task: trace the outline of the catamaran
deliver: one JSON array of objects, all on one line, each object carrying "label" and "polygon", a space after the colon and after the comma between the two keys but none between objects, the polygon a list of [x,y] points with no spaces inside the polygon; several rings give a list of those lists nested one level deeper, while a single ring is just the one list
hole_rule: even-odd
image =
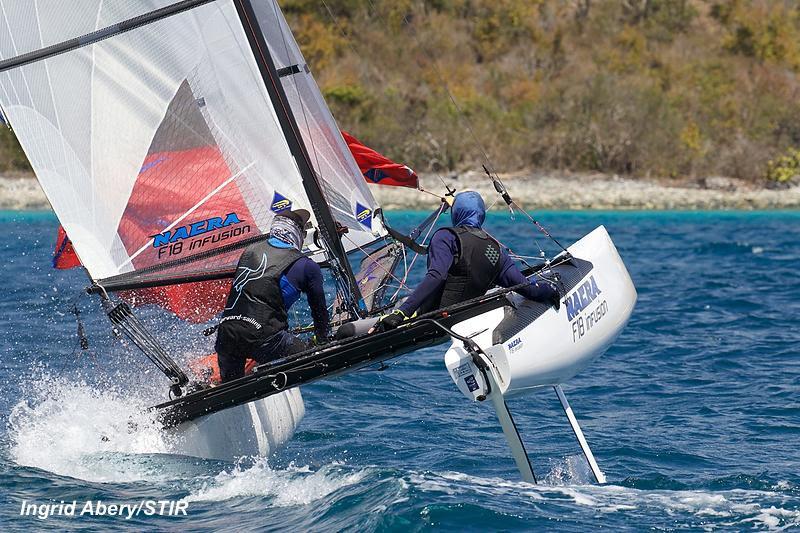
[{"label": "catamaran", "polygon": [[[441,206],[408,235],[392,229],[367,183],[393,180],[387,170],[359,159],[357,139],[340,131],[275,0],[76,0],[65,4],[0,0],[0,115],[13,128],[65,233],[58,252],[71,245],[90,279],[88,292],[97,296],[115,331],[130,341],[165,374],[165,401],[153,407],[166,431],[175,435],[176,453],[227,460],[245,455],[268,455],[290,439],[305,412],[299,385],[327,379],[451,339],[443,360],[451,378],[468,399],[493,405],[523,479],[535,482],[534,471],[504,399],[553,386],[598,482],[605,481],[560,385],[582,370],[611,345],[627,323],[637,299],[634,285],[606,230],[602,226],[565,248],[519,206],[491,168],[484,167],[502,200],[558,245],[558,253],[525,266],[524,275],[557,286],[564,302],[559,309],[524,300],[511,289],[494,289],[480,297],[414,317],[395,330],[369,334],[370,327],[401,298],[408,273],[438,217],[448,209],[453,190],[443,193]],[[180,363],[137,315],[139,307],[156,304],[191,322],[211,322],[222,307],[242,249],[266,237],[275,213],[300,207],[311,212],[311,230],[302,250],[326,269],[335,284],[332,326],[348,333],[329,343],[256,367],[245,377],[218,385]],[[416,184],[416,174],[399,164],[398,185]]]}]

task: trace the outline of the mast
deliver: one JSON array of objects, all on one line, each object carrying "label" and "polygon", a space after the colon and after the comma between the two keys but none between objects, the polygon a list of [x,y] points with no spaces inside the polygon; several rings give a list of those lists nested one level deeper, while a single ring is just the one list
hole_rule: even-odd
[{"label": "mast", "polygon": [[318,179],[299,129],[264,36],[258,22],[250,0],[234,0],[238,15],[246,35],[259,70],[291,152],[299,168],[305,190],[317,221],[322,238],[332,256],[330,262],[332,269],[342,280],[346,286],[348,310],[354,319],[359,317],[359,303],[362,299],[354,274],[341,241],[339,229],[329,210]]}]

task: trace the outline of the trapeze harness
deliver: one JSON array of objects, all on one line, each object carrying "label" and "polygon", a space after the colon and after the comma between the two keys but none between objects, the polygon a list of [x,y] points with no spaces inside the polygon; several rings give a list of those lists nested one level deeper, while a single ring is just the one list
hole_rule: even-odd
[{"label": "trapeze harness", "polygon": [[237,266],[236,273],[217,332],[217,349],[242,354],[247,354],[262,344],[277,332],[288,328],[288,316],[282,294],[280,282],[281,275],[295,262],[304,256],[294,248],[277,248],[266,242],[259,242],[248,247],[242,255]]}]

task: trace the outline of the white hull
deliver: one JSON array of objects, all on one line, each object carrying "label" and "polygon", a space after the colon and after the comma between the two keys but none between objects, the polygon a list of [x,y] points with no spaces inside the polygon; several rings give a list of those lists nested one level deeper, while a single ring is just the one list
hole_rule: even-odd
[{"label": "white hull", "polygon": [[284,445],[293,435],[297,426],[305,415],[305,409],[300,389],[296,387],[278,394],[223,410],[182,424],[169,430],[172,453],[202,458],[232,461],[244,456],[268,456]]},{"label": "white hull", "polygon": [[[456,333],[466,336],[477,335],[473,338],[491,360],[493,373],[503,396],[518,394],[540,387],[557,385],[566,381],[584,369],[610,346],[622,330],[630,317],[637,298],[635,287],[605,228],[601,226],[567,249],[573,257],[591,262],[593,266],[564,297],[559,312],[552,307],[526,325],[516,334],[500,343],[493,344],[493,333],[508,311],[500,308],[457,324],[452,328]],[[445,362],[451,377],[468,398],[477,399],[487,393],[485,380],[460,341],[455,340],[445,355]],[[513,294],[512,299],[520,309],[527,305],[522,297]]]}]

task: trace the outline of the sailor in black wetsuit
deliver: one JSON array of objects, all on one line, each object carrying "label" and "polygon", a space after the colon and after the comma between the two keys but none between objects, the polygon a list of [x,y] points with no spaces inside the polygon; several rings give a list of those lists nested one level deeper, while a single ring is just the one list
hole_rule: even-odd
[{"label": "sailor in black wetsuit", "polygon": [[281,213],[274,218],[268,240],[249,245],[241,256],[218,330],[215,348],[217,352],[221,380],[224,382],[244,376],[246,357],[263,363],[307,349],[306,344],[288,331],[288,310],[302,292],[306,294],[314,323],[316,340],[327,339],[329,318],[324,294],[322,272],[318,265],[300,252],[306,235],[305,227],[310,217],[307,210],[296,210]]},{"label": "sailor in black wetsuit", "polygon": [[[529,282],[503,248],[481,228],[485,219],[485,203],[478,192],[468,191],[456,195],[451,211],[453,227],[440,229],[432,236],[428,251],[428,270],[423,280],[402,305],[392,313],[383,317],[376,326],[374,331],[383,331],[395,328],[416,311],[422,313],[441,308],[482,295],[493,286],[512,287]],[[529,299],[551,304],[558,308],[560,295],[548,282],[534,282],[516,292]]]}]

